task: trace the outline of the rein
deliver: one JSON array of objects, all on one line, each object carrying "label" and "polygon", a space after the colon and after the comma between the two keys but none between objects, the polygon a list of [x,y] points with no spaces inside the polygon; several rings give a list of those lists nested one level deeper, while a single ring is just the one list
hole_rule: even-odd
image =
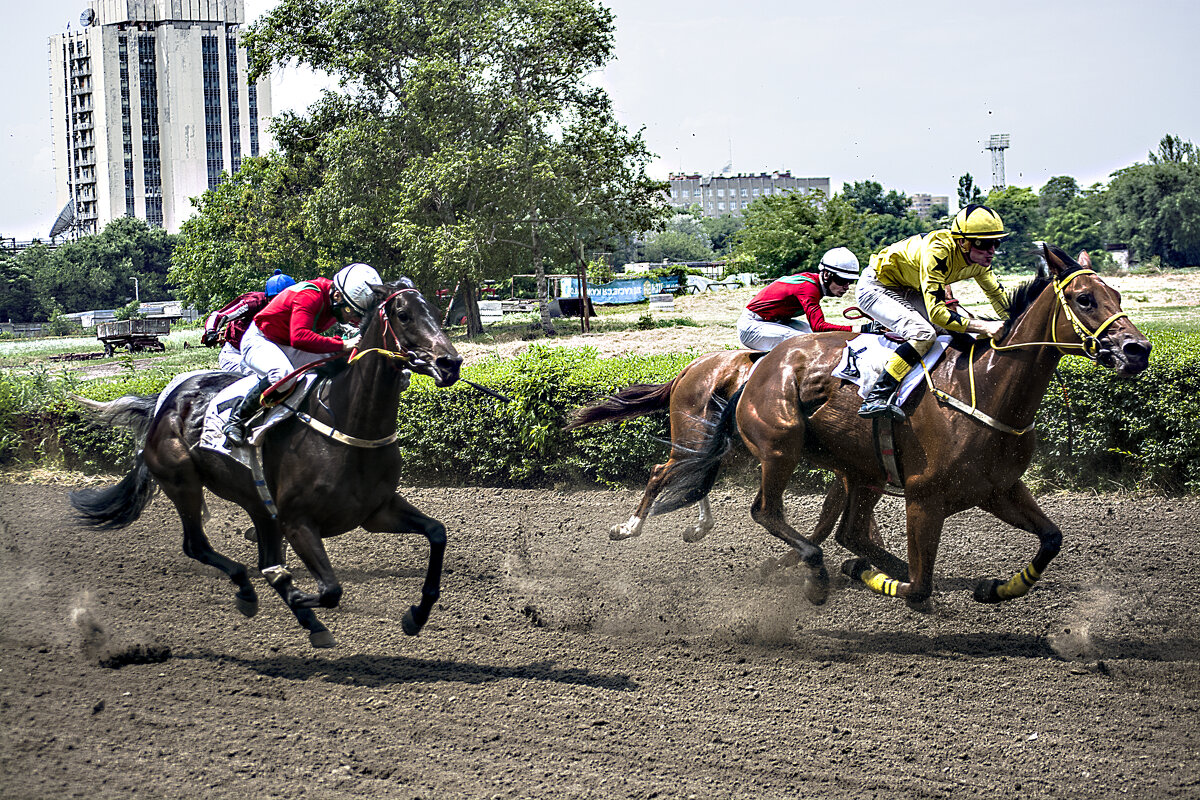
[{"label": "rein", "polygon": [[[1038,346],[1054,346],[1065,356],[1065,348],[1080,349],[1083,355],[1094,361],[1097,360],[1100,346],[1099,337],[1113,322],[1128,315],[1122,310],[1111,315],[1093,331],[1089,331],[1067,303],[1064,293],[1065,287],[1078,276],[1097,273],[1092,269],[1079,269],[1052,283],[1057,300],[1051,319],[1051,342],[1026,342],[1009,345],[992,344],[992,348],[998,351],[1005,351]],[[929,369],[922,364],[927,386],[938,400],[997,430],[1017,436],[1027,433],[1034,428],[1035,422],[1018,429],[997,420],[977,408],[974,372],[974,358],[976,341],[973,341],[968,356],[968,370],[971,400],[969,405],[934,386]],[[1057,317],[1060,307],[1064,312],[1081,342],[1059,342],[1057,335]]]}]

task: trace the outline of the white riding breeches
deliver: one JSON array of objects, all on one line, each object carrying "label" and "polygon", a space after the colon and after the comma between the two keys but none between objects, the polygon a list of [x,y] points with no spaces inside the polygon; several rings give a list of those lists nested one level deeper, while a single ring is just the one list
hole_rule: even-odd
[{"label": "white riding breeches", "polygon": [[883,324],[892,331],[910,341],[933,341],[936,337],[938,328],[929,321],[922,294],[916,289],[900,289],[882,284],[875,278],[875,268],[869,267],[860,274],[856,290],[856,304],[869,317]]},{"label": "white riding breeches", "polygon": [[228,371],[244,375],[254,374],[252,370],[245,366],[242,360],[242,353],[231,344],[227,342],[221,348],[219,352],[218,365],[221,370]]},{"label": "white riding breeches", "polygon": [[745,347],[760,351],[769,351],[785,340],[798,336],[812,333],[811,325],[805,317],[792,318],[785,323],[768,321],[746,308],[738,319],[737,328],[739,341]]},{"label": "white riding breeches", "polygon": [[285,345],[280,345],[268,339],[253,322],[244,335],[241,342],[242,364],[254,374],[269,378],[274,384],[299,367],[322,359],[332,354],[307,352]]}]

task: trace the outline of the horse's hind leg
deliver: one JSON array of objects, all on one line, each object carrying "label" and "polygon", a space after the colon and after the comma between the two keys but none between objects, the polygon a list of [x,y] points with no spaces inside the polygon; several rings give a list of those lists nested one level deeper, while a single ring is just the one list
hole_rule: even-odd
[{"label": "horse's hind leg", "polygon": [[873,511],[882,496],[877,492],[858,485],[851,487],[848,498],[846,512],[836,535],[836,541],[852,553],[866,559],[871,564],[889,575],[908,576],[910,565],[885,549],[877,529]]},{"label": "horse's hind leg", "polygon": [[321,623],[312,608],[315,598],[300,591],[294,584],[285,562],[287,546],[277,519],[272,518],[264,509],[252,509],[250,513],[257,534],[258,558],[258,567],[264,578],[292,611],[301,625],[308,631],[311,645],[318,648],[333,647],[336,641],[328,629]]},{"label": "horse's hind leg", "polygon": [[816,605],[824,604],[828,596],[829,583],[821,549],[810,542],[787,523],[783,503],[783,492],[798,462],[795,457],[778,453],[770,454],[764,452],[759,455],[761,466],[761,480],[760,489],[752,505],[751,517],[773,535],[781,539],[795,549],[800,558],[811,570],[805,589],[809,601]]},{"label": "horse's hind leg", "polygon": [[258,598],[244,565],[225,556],[214,550],[204,532],[202,519],[203,499],[203,490],[199,482],[185,483],[178,481],[167,482],[159,480],[164,492],[174,504],[180,516],[183,529],[183,553],[200,562],[218,569],[225,573],[238,588],[235,597],[236,606],[243,615],[251,617],[258,612]]},{"label": "horse's hind leg", "polygon": [[1035,534],[1039,540],[1039,548],[1029,565],[1006,582],[995,579],[982,580],[974,589],[974,600],[985,603],[996,603],[1023,596],[1028,592],[1060,550],[1062,539],[1061,530],[1044,514],[1023,482],[1017,481],[1007,492],[994,494],[986,503],[979,504],[981,508],[1015,527]]},{"label": "horse's hind leg", "polygon": [[418,510],[400,495],[395,494],[386,506],[363,523],[364,529],[374,532],[415,532],[423,534],[429,542],[430,552],[426,575],[422,588],[420,604],[410,607],[401,620],[402,628],[407,635],[417,635],[428,619],[432,609],[440,595],[440,581],[447,538],[444,524]]},{"label": "horse's hind leg", "polygon": [[[820,546],[837,527],[838,522],[847,508],[848,494],[845,487],[845,479],[836,475],[827,486],[827,492],[817,521],[812,532],[806,537],[812,544]],[[786,554],[777,560],[771,559],[763,566],[769,570],[789,568],[799,563],[800,555],[795,549],[789,549]],[[867,519],[869,540],[879,547],[883,548],[883,540],[872,512]]]},{"label": "horse's hind leg", "polygon": [[651,475],[641,500],[630,518],[625,522],[613,525],[608,532],[611,540],[618,541],[635,537],[640,535],[651,508],[661,489],[666,475],[673,462],[670,460],[663,464],[656,465],[652,468]]}]

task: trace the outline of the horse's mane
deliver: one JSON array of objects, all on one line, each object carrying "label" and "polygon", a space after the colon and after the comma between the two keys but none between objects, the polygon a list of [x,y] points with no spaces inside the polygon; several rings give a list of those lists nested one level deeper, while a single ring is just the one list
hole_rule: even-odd
[{"label": "horse's mane", "polygon": [[[1021,284],[1008,293],[1009,320],[1013,322],[1030,307],[1041,293],[1051,282],[1048,266],[1044,261],[1039,249],[1038,254],[1042,261],[1039,268],[1039,273],[1033,278]],[[1046,245],[1049,250],[1066,268],[1061,277],[1072,274],[1083,268],[1076,261],[1060,248],[1053,245]]]}]

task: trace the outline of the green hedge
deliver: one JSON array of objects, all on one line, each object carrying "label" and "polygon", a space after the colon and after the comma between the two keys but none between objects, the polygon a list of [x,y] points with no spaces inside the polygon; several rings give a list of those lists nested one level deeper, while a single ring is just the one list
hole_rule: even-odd
[{"label": "green hedge", "polygon": [[[539,345],[512,359],[483,361],[466,370],[463,376],[513,398],[506,404],[460,383],[449,389],[436,389],[429,380],[415,377],[401,401],[399,428],[405,483],[437,485],[543,486],[570,484],[638,485],[644,483],[651,465],[666,458],[667,421],[664,414],[564,433],[561,428],[570,412],[598,397],[632,384],[665,382],[698,353],[602,359],[591,348],[571,349]],[[1053,383],[1038,415],[1039,450],[1030,476],[1038,488],[1147,488],[1171,493],[1200,491],[1200,334],[1151,331],[1154,348],[1149,371],[1133,380],[1124,380],[1086,360],[1071,355],[1059,365],[1065,391]],[[121,379],[79,385],[41,373],[32,376],[0,375],[0,462],[48,460],[81,470],[115,470],[127,462],[131,447],[128,435],[89,427],[65,396],[67,388],[104,401],[128,393],[149,394],[159,391],[171,376],[166,371],[135,372]]]}]

